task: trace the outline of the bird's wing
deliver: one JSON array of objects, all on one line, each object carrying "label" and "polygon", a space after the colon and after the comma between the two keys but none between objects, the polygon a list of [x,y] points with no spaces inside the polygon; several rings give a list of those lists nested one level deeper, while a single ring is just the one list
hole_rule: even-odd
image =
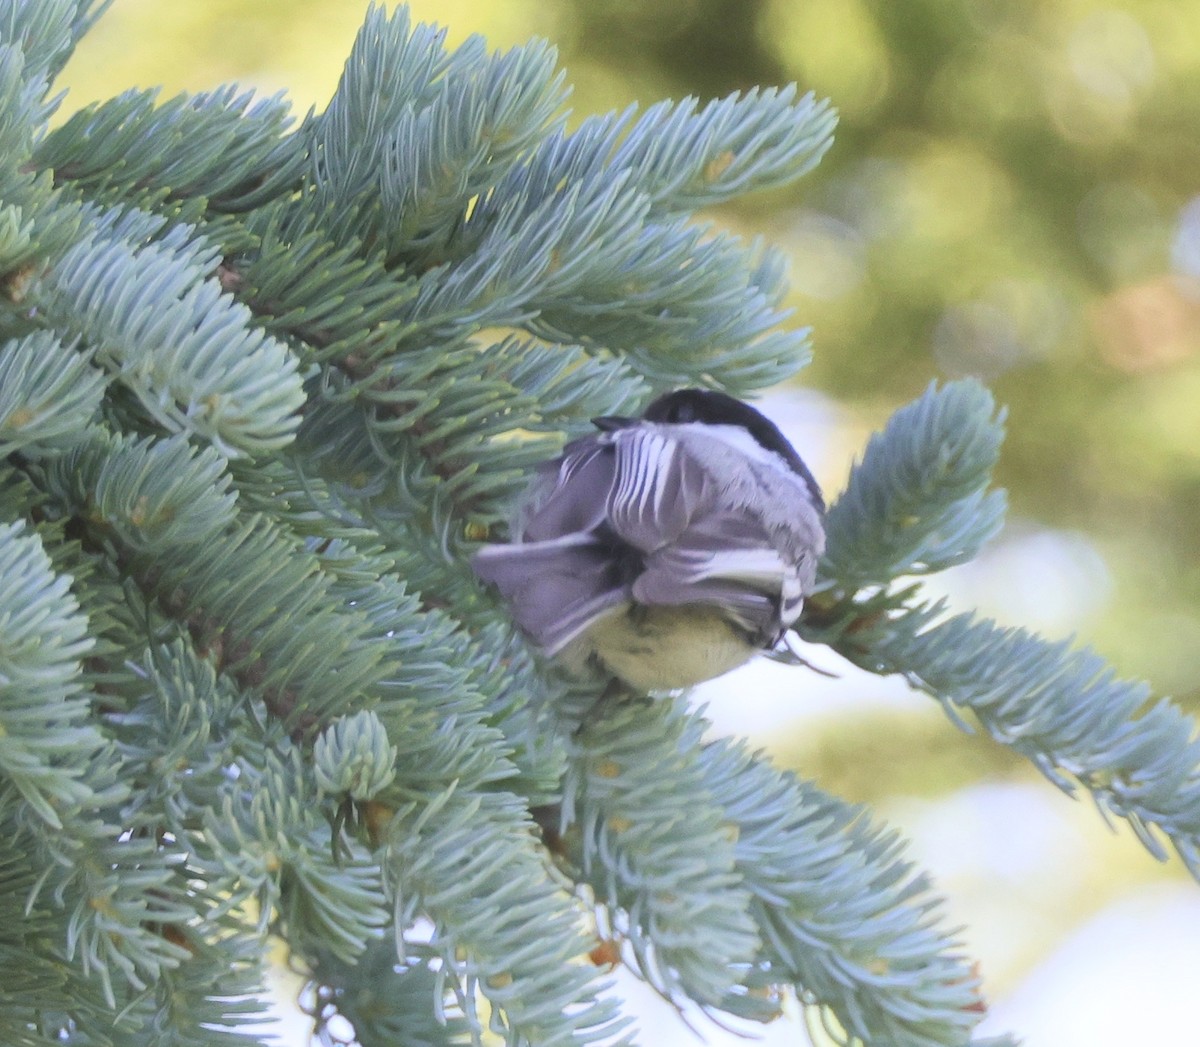
[{"label": "bird's wing", "polygon": [[663,427],[644,426],[622,430],[613,435],[615,476],[607,498],[607,519],[618,536],[644,554],[651,554],[676,542],[697,519],[710,511],[717,489],[709,472],[684,444]]},{"label": "bird's wing", "polygon": [[[811,585],[815,557],[797,562],[780,548],[761,518],[747,502],[747,491],[771,499],[779,492],[755,489],[754,472],[749,462],[725,459],[724,465],[706,464],[688,441],[679,440],[664,428],[641,428],[616,433],[616,472],[608,504],[608,520],[618,536],[644,553],[644,571],[633,584],[633,599],[647,605],[713,604],[721,607],[755,636],[772,637],[793,623],[800,612],[804,593]],[[717,475],[733,467],[743,475]]]},{"label": "bird's wing", "polygon": [[[482,580],[495,584],[509,604],[517,624],[548,654],[557,653],[602,615],[631,600],[650,607],[700,603],[718,607],[765,644],[794,622],[811,583],[815,558],[794,557],[781,550],[762,521],[740,496],[731,500],[730,475],[718,476],[689,443],[662,426],[633,426],[575,441],[543,476],[513,544],[483,547],[472,560],[474,571]],[[735,460],[733,468],[746,473],[732,489],[753,491],[752,469]]]},{"label": "bird's wing", "polygon": [[601,615],[629,599],[629,590],[609,549],[586,533],[542,541],[487,546],[479,550],[472,559],[473,570],[481,580],[494,584],[506,600],[519,627],[549,656],[557,653]]},{"label": "bird's wing", "polygon": [[472,558],[473,571],[482,580],[497,586],[519,627],[549,656],[557,653],[601,615],[630,599],[628,567],[605,519],[608,493],[615,476],[615,453],[607,437],[598,434],[573,442],[534,485],[523,520],[516,526],[518,540],[510,544],[484,546]]},{"label": "bird's wing", "polygon": [[694,518],[672,543],[646,557],[644,570],[633,585],[634,600],[647,605],[711,604],[718,606],[749,633],[764,642],[775,637],[798,616],[803,596],[797,565],[789,562],[771,542],[760,521],[743,513],[714,510]]},{"label": "bird's wing", "polygon": [[524,516],[515,529],[522,543],[540,542],[577,534],[591,533],[605,522],[608,492],[615,477],[615,451],[606,437],[594,435],[569,443],[561,457],[544,468],[543,475],[530,494]]}]

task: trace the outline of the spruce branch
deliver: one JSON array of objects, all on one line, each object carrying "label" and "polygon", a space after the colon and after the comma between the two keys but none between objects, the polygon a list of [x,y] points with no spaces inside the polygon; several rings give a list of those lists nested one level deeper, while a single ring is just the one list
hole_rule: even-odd
[{"label": "spruce branch", "polygon": [[28,808],[14,810],[14,841],[41,872],[25,904],[51,907],[60,918],[56,937],[73,980],[101,999],[108,1023],[119,1013],[118,1003],[138,996],[187,959],[188,951],[176,931],[196,916],[195,898],[178,872],[186,857],[182,849],[152,836],[129,833],[119,819],[119,805],[129,793],[126,784],[118,780],[119,764],[109,748],[82,764],[82,774],[94,793],[93,804],[64,821],[60,830],[30,819]]},{"label": "spruce branch", "polygon": [[[902,843],[897,834],[871,825],[863,812],[778,769],[739,742],[719,741],[703,747],[701,757],[709,789],[726,803],[726,816],[736,828],[737,867],[752,898],[751,911],[764,941],[760,962],[775,985],[792,982],[807,1006],[831,1016],[838,1040],[900,1047],[951,1047],[965,1043],[983,1008],[978,977],[946,931],[938,927],[938,900],[923,876],[901,857]],[[730,1000],[723,1009],[736,1010],[739,1000]]]},{"label": "spruce branch", "polygon": [[764,1022],[778,1016],[780,990],[792,987],[844,1042],[894,1044],[898,1047],[956,1047],[966,1042],[983,1009],[977,976],[949,935],[937,926],[938,900],[923,877],[901,858],[899,836],[870,825],[862,810],[830,797],[732,742],[698,743],[706,723],[683,705],[659,699],[648,708],[635,703],[586,718],[570,758],[557,845],[609,912],[603,924],[632,950],[637,969],[668,998],[696,1000],[709,1008]]},{"label": "spruce branch", "polygon": [[58,99],[47,99],[51,74],[64,64],[76,42],[75,29],[81,5],[75,0],[51,0],[43,4],[22,3],[18,0],[7,0],[0,8],[0,41],[6,73],[15,77],[23,89],[19,109],[9,111],[0,126],[0,142],[7,146],[19,141],[28,146],[44,133],[46,123],[57,107]]},{"label": "spruce branch", "polygon": [[633,109],[627,110],[616,119],[603,118],[613,156],[606,158],[596,148],[593,161],[633,170],[658,208],[673,211],[692,211],[746,193],[792,182],[814,168],[831,145],[837,113],[810,93],[799,98],[795,84],[779,89],[754,89],[700,105],[696,98],[654,104],[629,127]]},{"label": "spruce branch", "polygon": [[[598,999],[597,973],[578,962],[588,949],[578,928],[579,914],[560,883],[550,875],[534,837],[532,822],[517,797],[502,793],[467,794],[451,788],[430,805],[398,808],[386,827],[384,853],[399,913],[425,912],[435,924],[431,948],[440,959],[439,984],[448,986],[471,1023],[478,1026],[474,1001],[476,990],[489,999],[494,1010],[490,1028],[510,1044],[557,1045],[613,1041],[627,1021],[616,1014],[615,1001]],[[531,936],[529,920],[537,920],[537,933]]]},{"label": "spruce branch", "polygon": [[[28,854],[16,844],[16,828],[13,822],[14,810],[21,801],[19,793],[7,783],[0,787],[0,957],[5,958],[6,977],[0,981],[0,1038],[17,1047],[48,1047],[55,1042],[52,1031],[39,1027],[42,1014],[67,1013],[72,1007],[100,1011],[104,1003],[94,991],[86,1001],[75,994],[62,946],[60,918],[53,905],[45,902],[30,904],[39,871],[28,860]],[[41,1015],[34,1001],[41,1004]],[[21,963],[10,962],[20,956]]]},{"label": "spruce branch", "polygon": [[13,451],[44,452],[71,445],[81,439],[97,416],[107,383],[106,376],[92,364],[87,355],[62,344],[48,331],[35,331],[25,337],[0,344],[0,452],[7,454]]},{"label": "spruce branch", "polygon": [[415,278],[386,267],[377,253],[364,257],[360,244],[339,245],[317,216],[275,203],[247,215],[247,230],[258,240],[255,252],[239,258],[227,271],[227,278],[266,329],[283,338],[307,361],[339,363],[350,374],[361,373],[382,356],[394,352],[398,331],[404,326],[404,312],[417,292]]},{"label": "spruce branch", "polygon": [[312,938],[350,962],[388,922],[379,867],[360,844],[351,841],[335,859],[330,847],[328,825],[322,813],[314,771],[287,736],[273,726],[261,707],[247,708],[240,694],[184,641],[153,653],[141,668],[144,690],[127,714],[114,717],[123,745],[127,776],[140,785],[134,823],[170,835],[188,854],[188,873],[206,885],[207,927],[219,927],[225,922],[244,935],[247,922],[237,911],[251,901],[258,913],[259,956],[272,912],[298,944]]},{"label": "spruce branch", "polygon": [[920,398],[895,413],[882,431],[871,438],[861,460],[853,467],[847,488],[827,513],[827,547],[821,573],[846,592],[873,585],[888,584],[898,577],[936,572],[973,558],[1002,525],[1006,502],[1003,492],[987,490],[1003,436],[1003,412],[997,412],[992,396],[975,381],[957,381],[938,387],[932,384]]},{"label": "spruce branch", "polygon": [[[185,972],[166,970],[149,990],[130,1000],[122,1010],[123,1025],[118,1043],[137,1047],[245,1047],[248,1036],[267,1036],[271,1017],[266,1007],[261,966],[262,945],[258,936],[250,934],[225,934],[218,943],[207,943],[183,931],[189,955]],[[79,1030],[69,1028],[62,1031],[77,1039]]]},{"label": "spruce branch", "polygon": [[128,205],[132,199],[157,208],[203,197],[206,211],[239,212],[254,209],[298,185],[304,153],[284,137],[290,121],[288,104],[279,96],[263,100],[229,86],[207,94],[180,95],[159,104],[157,90],[129,91],[109,101],[81,109],[47,136],[34,153],[35,163],[52,170],[57,184],[67,183],[93,200],[110,200]]},{"label": "spruce branch", "polygon": [[919,400],[895,413],[882,433],[873,438],[828,518],[828,547],[821,569],[826,591],[813,598],[801,631],[811,640],[829,643],[851,661],[874,672],[899,675],[937,699],[956,724],[970,731],[965,713],[994,739],[1029,758],[1051,781],[1070,794],[1080,785],[1093,796],[1102,814],[1125,819],[1149,851],[1162,861],[1167,855],[1156,829],[1165,835],[1194,876],[1200,877],[1199,824],[1195,818],[1200,749],[1193,720],[1168,700],[1153,701],[1147,684],[1121,680],[1097,653],[963,614],[947,617],[945,602],[928,602],[912,578],[971,559],[1000,526],[1004,507],[1003,493],[986,491],[1004,431],[990,394],[971,381],[929,388]]},{"label": "spruce branch", "polygon": [[111,4],[112,0],[48,0],[38,3],[28,3],[21,0],[6,0],[0,8],[0,38],[11,41],[31,58],[29,78],[42,80],[47,85],[66,63],[79,40]]},{"label": "spruce branch", "polygon": [[[423,964],[397,965],[395,946],[390,940],[371,945],[355,965],[346,964],[329,955],[320,955],[312,964],[316,1016],[319,1023],[339,1014],[352,1023],[358,1041],[366,1047],[380,1047],[401,1042],[412,1047],[467,1047],[472,1041],[469,1022],[457,1008],[453,995],[440,985],[438,975]],[[430,1000],[438,1002],[430,1009]]]},{"label": "spruce branch", "polygon": [[[32,153],[57,102],[46,100],[48,84],[36,66],[39,59],[49,64],[72,46],[65,22],[74,6],[69,0],[60,0],[42,5],[23,4],[8,0],[0,6],[0,217],[0,335],[26,333],[25,312],[21,305],[37,269],[68,246],[79,222],[78,207],[63,203],[54,191],[52,177],[30,163]],[[33,56],[24,48],[35,48]]]},{"label": "spruce branch", "polygon": [[1200,742],[1193,719],[1167,699],[1152,699],[1148,684],[1120,679],[1104,659],[1089,648],[1075,648],[1068,642],[1049,642],[1022,629],[1006,629],[964,613],[912,632],[898,632],[875,651],[915,686],[937,698],[958,723],[965,712],[994,739],[1027,757],[1055,784],[1071,795],[1081,786],[1092,795],[1102,815],[1123,818],[1154,857],[1165,860],[1168,855],[1156,830],[1164,834],[1194,876],[1200,879]]},{"label": "spruce branch", "polygon": [[426,107],[406,110],[389,131],[379,195],[387,245],[386,256],[424,265],[436,262],[465,216],[462,203],[488,190],[495,180],[562,118],[563,74],[555,71],[556,55],[551,47],[535,43],[503,53],[463,62],[456,51],[452,67],[438,83],[439,91]]},{"label": "spruce branch", "polygon": [[452,53],[444,48],[445,30],[423,25],[411,26],[406,7],[389,16],[373,4],[356,40],[334,98],[325,113],[309,120],[317,207],[335,206],[340,226],[371,250],[378,246],[387,258],[426,265],[440,253],[473,199],[561,117],[563,76],[555,71],[555,52],[540,41],[504,54],[488,55],[484,39],[473,35]]},{"label": "spruce branch", "polygon": [[758,932],[749,914],[750,896],[735,870],[733,832],[717,799],[707,790],[698,758],[702,719],[686,715],[684,704],[663,699],[648,706],[631,702],[589,718],[578,732],[564,781],[560,841],[608,914],[604,922],[631,947],[638,971],[668,1000],[717,1005],[739,981],[739,971],[759,950]]},{"label": "spruce branch", "polygon": [[62,828],[61,808],[80,809],[94,797],[80,771],[80,755],[96,753],[105,742],[87,716],[87,701],[81,677],[81,660],[96,642],[88,633],[88,623],[70,589],[70,579],[56,574],[36,534],[28,534],[22,520],[0,527],[0,671],[0,775],[18,790],[27,803],[52,828]]},{"label": "spruce branch", "polygon": [[176,226],[156,240],[141,242],[149,221],[109,212],[51,269],[35,293],[46,316],[60,328],[97,346],[96,359],[135,395],[148,414],[167,431],[199,434],[227,456],[262,453],[283,446],[292,438],[303,397],[295,356],[250,323],[250,310],[222,293],[210,276],[215,267],[211,248],[190,236],[186,226]]},{"label": "spruce branch", "polygon": [[62,506],[111,531],[128,551],[158,554],[176,545],[193,546],[212,540],[234,520],[236,495],[231,491],[223,459],[211,447],[198,450],[178,435],[167,439],[114,437],[96,428],[93,439],[48,462],[39,476]]}]

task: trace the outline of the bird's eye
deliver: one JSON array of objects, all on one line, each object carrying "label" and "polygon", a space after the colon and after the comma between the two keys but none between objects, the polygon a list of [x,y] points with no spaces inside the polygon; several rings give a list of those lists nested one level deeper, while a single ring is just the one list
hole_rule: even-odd
[{"label": "bird's eye", "polygon": [[682,403],[675,406],[671,412],[671,421],[678,423],[687,423],[695,420],[695,412],[693,406],[688,403]]}]

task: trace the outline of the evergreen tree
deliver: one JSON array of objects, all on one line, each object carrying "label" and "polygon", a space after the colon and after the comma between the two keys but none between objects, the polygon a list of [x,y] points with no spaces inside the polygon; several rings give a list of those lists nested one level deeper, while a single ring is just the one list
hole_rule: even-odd
[{"label": "evergreen tree", "polygon": [[[983,1009],[978,981],[895,835],[736,741],[704,742],[705,721],[679,696],[614,698],[605,680],[570,680],[532,655],[465,565],[479,541],[499,538],[529,471],[600,414],[629,411],[668,387],[696,383],[744,395],[793,375],[807,360],[806,333],[783,327],[779,256],[695,220],[697,208],[801,176],[827,149],[835,119],[826,105],[787,87],[590,118],[568,133],[554,51],[540,42],[497,55],[477,37],[450,51],[440,30],[371,9],[330,107],[291,126],[285,102],[226,90],[165,101],[138,91],[80,111],[50,133],[54,78],[101,8],[90,0],[0,0],[0,644],[0,1040],[8,1044],[234,1045],[255,1038],[267,935],[277,933],[312,977],[324,1015],[340,1011],[363,1044],[472,1043],[489,1026],[511,1044],[613,1043],[636,1035],[605,986],[607,961],[620,957],[670,1000],[765,1022],[790,990],[843,1042],[906,1047],[966,1045]],[[800,631],[874,672],[899,674],[1028,759],[1064,790],[1086,789],[1162,857],[1167,843],[1200,871],[1197,753],[1185,716],[1111,673],[1097,655],[947,611],[923,596],[920,577],[971,558],[1002,523],[1004,496],[987,488],[1001,442],[1001,414],[979,385],[933,386],[872,439],[828,517],[828,552]]]}]

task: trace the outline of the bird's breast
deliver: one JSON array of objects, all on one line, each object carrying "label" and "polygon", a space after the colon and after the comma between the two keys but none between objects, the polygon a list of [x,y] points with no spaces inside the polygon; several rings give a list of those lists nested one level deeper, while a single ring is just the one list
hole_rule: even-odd
[{"label": "bird's breast", "polygon": [[717,677],[749,661],[760,650],[748,641],[746,635],[715,609],[693,605],[685,607],[650,607],[625,605],[601,617],[564,653],[569,659],[583,661],[594,657],[610,672],[636,689],[651,691],[687,687]]}]

